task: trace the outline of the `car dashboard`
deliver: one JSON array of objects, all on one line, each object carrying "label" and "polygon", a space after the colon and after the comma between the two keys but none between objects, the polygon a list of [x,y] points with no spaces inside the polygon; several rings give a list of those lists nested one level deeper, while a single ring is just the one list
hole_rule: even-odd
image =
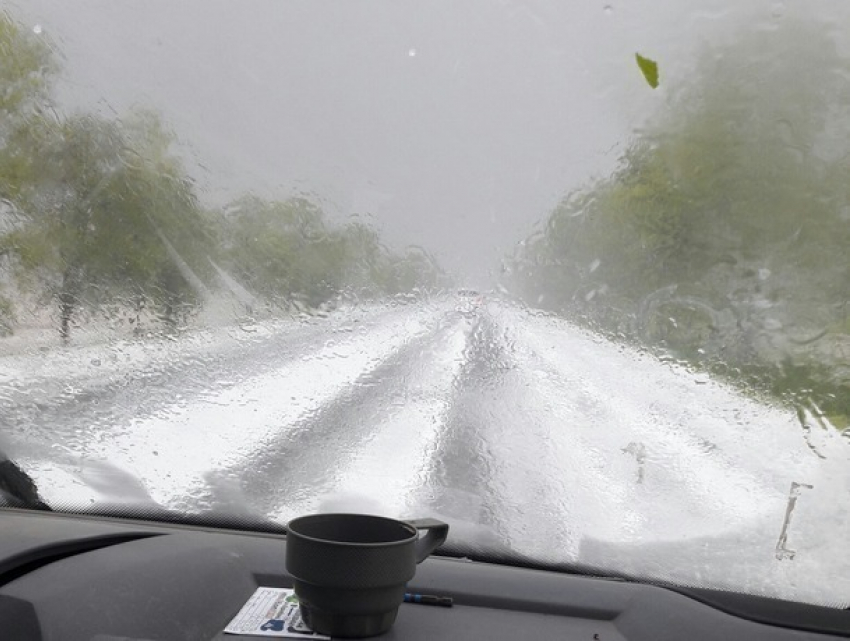
[{"label": "car dashboard", "polygon": [[[286,535],[114,518],[0,508],[0,637],[6,641],[69,641],[238,640],[260,638],[223,633],[225,627],[259,586],[292,587],[284,565]],[[735,598],[714,602],[707,591],[691,595],[660,586],[437,556],[422,563],[409,587],[414,592],[452,597],[454,607],[436,607],[410,603],[402,604],[395,626],[380,639],[554,639],[592,641],[679,641],[683,639],[822,640],[850,637],[849,612],[742,596],[759,605],[745,616],[735,615]]]}]

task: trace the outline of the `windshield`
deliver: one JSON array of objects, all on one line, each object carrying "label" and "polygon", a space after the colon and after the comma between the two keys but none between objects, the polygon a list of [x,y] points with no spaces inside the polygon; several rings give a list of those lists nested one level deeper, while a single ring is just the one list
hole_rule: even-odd
[{"label": "windshield", "polygon": [[185,515],[250,516],[280,523],[317,510],[440,518],[450,524],[449,547],[540,564],[843,607],[850,605],[850,431],[850,44],[848,3],[714,0],[706,3],[530,0],[169,2],[30,0],[3,3],[0,28],[0,451],[33,481],[22,490],[0,478],[5,503],[117,514],[148,505]]}]

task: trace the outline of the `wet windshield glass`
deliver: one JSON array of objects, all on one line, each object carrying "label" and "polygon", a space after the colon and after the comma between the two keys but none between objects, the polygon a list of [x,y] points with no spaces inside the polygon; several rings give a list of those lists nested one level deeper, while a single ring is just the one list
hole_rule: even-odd
[{"label": "wet windshield glass", "polygon": [[822,2],[649,2],[525,0],[367,1],[144,2],[29,0],[3,3],[0,37],[0,449],[33,483],[0,482],[5,503],[73,511],[125,511],[151,505],[189,515],[245,515],[280,522],[321,509],[438,518],[449,522],[452,549],[652,580],[713,587],[840,607],[850,605],[849,495],[850,487],[850,180],[850,4]]}]

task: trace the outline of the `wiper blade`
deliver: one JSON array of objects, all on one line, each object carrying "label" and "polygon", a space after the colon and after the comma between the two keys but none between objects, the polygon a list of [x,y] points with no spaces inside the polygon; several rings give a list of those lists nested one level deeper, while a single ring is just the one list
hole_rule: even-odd
[{"label": "wiper blade", "polygon": [[9,507],[50,511],[52,510],[41,498],[36,485],[32,478],[11,460],[0,454],[0,499]]}]

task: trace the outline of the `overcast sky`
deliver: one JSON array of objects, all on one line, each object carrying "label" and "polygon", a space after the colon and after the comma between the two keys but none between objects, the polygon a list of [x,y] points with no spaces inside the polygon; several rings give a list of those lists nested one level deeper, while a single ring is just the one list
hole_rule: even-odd
[{"label": "overcast sky", "polygon": [[[550,0],[336,0],[257,0],[222,2],[211,0],[30,0],[3,3],[14,17],[51,38],[64,58],[59,94],[63,109],[86,108],[120,116],[135,106],[157,109],[181,139],[181,149],[207,203],[221,203],[245,190],[280,199],[298,190],[313,193],[334,216],[362,215],[379,227],[390,245],[422,244],[471,286],[486,287],[500,259],[531,232],[564,194],[595,176],[611,170],[632,133],[668,99],[702,43],[716,41],[735,22],[764,27],[784,18],[785,4],[772,1],[733,2]],[[642,79],[634,60],[635,51],[660,61],[662,85],[654,91]]]}]

